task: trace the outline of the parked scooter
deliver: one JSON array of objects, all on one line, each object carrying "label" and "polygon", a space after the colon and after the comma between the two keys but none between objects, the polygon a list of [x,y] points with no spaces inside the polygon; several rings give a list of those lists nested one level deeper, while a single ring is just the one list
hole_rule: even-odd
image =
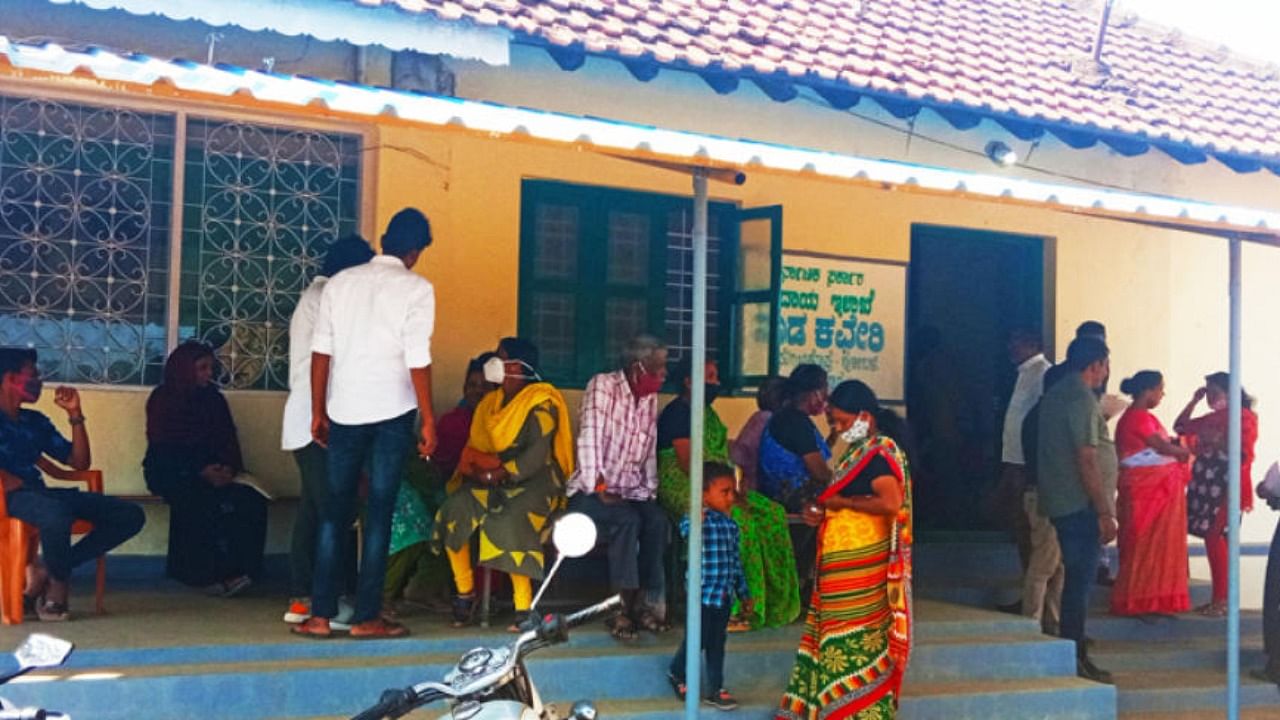
[{"label": "parked scooter", "polygon": [[530,619],[519,636],[510,645],[488,648],[481,647],[467,651],[440,682],[425,682],[408,688],[386,690],[377,704],[355,716],[352,720],[378,720],[401,717],[417,708],[444,699],[451,709],[440,720],[597,720],[596,707],[589,701],[575,702],[568,716],[562,716],[543,703],[525,666],[525,658],[534,651],[569,641],[569,629],[613,615],[622,609],[621,597],[616,596],[570,615],[549,614],[539,619],[534,609],[565,557],[579,557],[589,552],[596,543],[596,527],[588,516],[571,512],[560,519],[553,530],[553,541],[559,555],[531,606]]},{"label": "parked scooter", "polygon": [[[62,665],[70,655],[74,647],[73,643],[43,634],[32,634],[13,654],[18,664],[16,669],[0,677],[0,686],[35,669],[50,668]],[[0,697],[0,720],[71,720],[69,715],[37,708],[21,708]]]}]

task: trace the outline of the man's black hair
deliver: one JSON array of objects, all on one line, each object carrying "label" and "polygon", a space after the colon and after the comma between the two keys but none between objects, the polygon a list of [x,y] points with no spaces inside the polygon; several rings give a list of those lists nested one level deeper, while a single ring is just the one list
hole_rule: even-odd
[{"label": "man's black hair", "polygon": [[38,358],[36,350],[27,348],[5,347],[0,347],[0,379],[9,374],[20,373],[27,364],[35,364]]},{"label": "man's black hair", "polygon": [[355,234],[338,239],[330,246],[326,254],[321,271],[321,275],[331,278],[343,270],[366,263],[376,255],[368,243],[362,236]]},{"label": "man's black hair", "polygon": [[1091,336],[1087,336],[1074,339],[1068,348],[1065,364],[1074,372],[1083,372],[1092,365],[1109,358],[1109,349],[1101,339]]},{"label": "man's black hair", "polygon": [[1104,324],[1098,321],[1091,320],[1083,322],[1079,325],[1076,331],[1076,339],[1090,337],[1105,341],[1106,337],[1106,329]]},{"label": "man's black hair", "polygon": [[382,250],[384,254],[400,258],[404,258],[431,245],[433,239],[429,221],[423,213],[413,208],[405,208],[395,214],[389,223],[382,239]]}]

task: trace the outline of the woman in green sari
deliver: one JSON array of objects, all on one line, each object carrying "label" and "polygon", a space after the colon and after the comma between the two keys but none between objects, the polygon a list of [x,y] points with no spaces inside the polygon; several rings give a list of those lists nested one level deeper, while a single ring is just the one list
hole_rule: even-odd
[{"label": "woman in green sari", "polygon": [[[750,491],[740,494],[732,515],[740,530],[740,554],[754,606],[748,616],[739,618],[730,628],[737,631],[786,625],[798,617],[800,610],[799,583],[784,508],[761,494]],[[682,393],[664,409],[658,421],[658,464],[659,478],[658,499],[675,520],[687,514],[689,506],[689,479],[691,411],[691,362],[687,355],[677,366],[673,378]],[[704,412],[704,460],[729,463],[728,430],[712,406],[719,389],[718,367],[714,361],[708,361],[705,369],[707,405]]]}]

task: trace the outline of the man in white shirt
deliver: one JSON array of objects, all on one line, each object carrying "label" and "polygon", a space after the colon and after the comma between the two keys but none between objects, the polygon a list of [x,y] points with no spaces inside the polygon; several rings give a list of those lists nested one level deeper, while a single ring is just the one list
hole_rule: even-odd
[{"label": "man in white shirt", "polygon": [[1026,519],[1023,494],[1026,486],[1024,450],[1021,437],[1023,423],[1028,413],[1041,398],[1044,375],[1051,365],[1043,353],[1041,335],[1037,330],[1017,329],[1011,333],[1007,346],[1010,360],[1017,369],[1017,377],[1004,419],[1002,442],[1002,476],[1000,493],[1002,513],[1017,542],[1022,567],[1025,572],[1030,551],[1030,529]]},{"label": "man in white shirt", "polygon": [[[329,247],[320,272],[300,297],[290,322],[290,391],[283,412],[282,449],[293,454],[300,476],[300,496],[292,536],[290,559],[292,600],[283,620],[289,623],[302,623],[310,616],[310,596],[312,588],[316,536],[323,506],[327,495],[327,451],[312,439],[311,355],[313,335],[323,291],[329,279],[345,269],[365,264],[375,256],[366,240],[357,234],[339,239]],[[340,568],[347,564],[340,560]]]},{"label": "man in white shirt", "polygon": [[312,436],[317,443],[328,448],[328,496],[318,532],[312,598],[312,617],[294,628],[295,633],[312,637],[329,637],[332,632],[330,621],[337,611],[339,543],[356,515],[358,477],[368,460],[370,483],[362,530],[364,543],[351,637],[386,638],[407,636],[408,628],[380,617],[393,511],[405,461],[414,443],[415,409],[422,417],[417,453],[428,459],[436,444],[431,392],[431,338],[434,328],[435,302],[433,285],[411,270],[432,241],[428,219],[416,209],[403,209],[392,218],[382,239],[382,255],[330,279],[323,291],[312,343]]}]

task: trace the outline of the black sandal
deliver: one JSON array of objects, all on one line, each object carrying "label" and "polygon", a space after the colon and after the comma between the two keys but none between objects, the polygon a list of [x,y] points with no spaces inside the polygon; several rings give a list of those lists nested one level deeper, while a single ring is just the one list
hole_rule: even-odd
[{"label": "black sandal", "polygon": [[45,622],[61,622],[69,620],[70,616],[68,606],[65,602],[62,603],[46,600],[37,607],[37,614],[40,621]]},{"label": "black sandal", "polygon": [[624,616],[620,616],[609,619],[605,623],[606,627],[613,638],[620,641],[627,642],[632,642],[638,639],[638,634],[634,625],[630,619]]},{"label": "black sandal", "polygon": [[639,613],[636,619],[636,623],[640,629],[657,635],[665,633],[672,629],[671,624],[661,619],[654,613],[647,609]]},{"label": "black sandal", "polygon": [[476,597],[474,593],[469,593],[464,595],[458,595],[453,599],[452,608],[452,625],[457,628],[464,627],[470,624],[474,615]]}]

